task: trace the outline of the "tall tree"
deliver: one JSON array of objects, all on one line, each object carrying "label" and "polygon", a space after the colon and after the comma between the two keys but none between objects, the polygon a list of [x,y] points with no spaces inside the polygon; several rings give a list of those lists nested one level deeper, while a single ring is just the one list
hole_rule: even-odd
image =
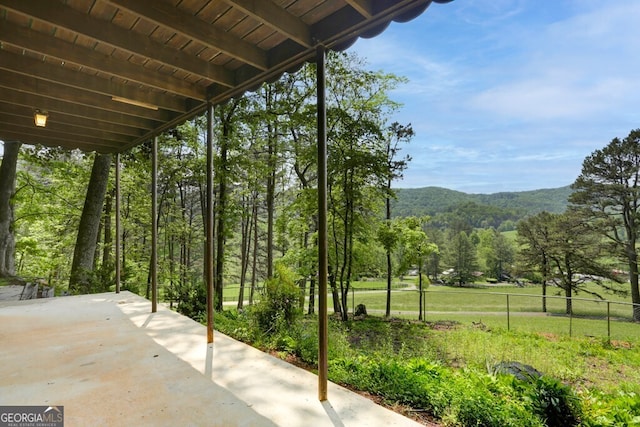
[{"label": "tall tree", "polygon": [[[386,193],[385,207],[387,231],[391,230],[391,200],[394,195],[391,188],[392,181],[402,177],[402,173],[410,160],[409,155],[401,159],[397,159],[400,149],[400,143],[409,141],[414,135],[414,131],[410,124],[406,126],[401,125],[397,122],[393,122],[387,130],[386,143],[386,154],[388,173],[386,187]],[[392,264],[392,251],[394,246],[393,239],[390,240],[387,232],[387,238],[382,242],[385,247],[386,257],[387,291],[385,316],[390,318],[391,302]]]},{"label": "tall tree", "polygon": [[401,229],[402,241],[405,255],[403,260],[406,267],[413,266],[417,268],[419,283],[418,281],[419,301],[419,320],[423,320],[424,304],[424,286],[423,277],[424,267],[430,255],[438,250],[437,246],[429,241],[427,236],[423,229],[428,218],[407,217],[403,219]]},{"label": "tall tree", "polygon": [[537,272],[541,275],[542,289],[542,311],[547,312],[546,298],[548,282],[551,275],[550,253],[551,249],[551,238],[552,214],[544,211],[536,215],[523,220],[518,223],[517,230],[517,238],[520,248],[518,254],[520,260],[520,264],[524,267],[524,271],[531,273]]},{"label": "tall tree", "polygon": [[616,280],[612,267],[602,261],[603,253],[599,235],[593,233],[588,223],[574,211],[569,210],[562,214],[553,214],[549,217],[550,233],[549,250],[547,254],[551,265],[550,272],[553,283],[564,291],[566,299],[566,314],[572,314],[572,298],[574,292],[583,291],[602,298],[598,293],[588,290],[585,285],[590,282],[595,282],[605,287],[605,279]]},{"label": "tall tree", "polygon": [[390,218],[390,207],[389,198],[387,198],[387,219],[378,227],[377,239],[382,245],[385,251],[386,261],[387,291],[385,317],[390,317],[391,306],[392,265],[391,258],[392,253],[397,246],[400,239],[400,232],[399,228]]},{"label": "tall tree", "polygon": [[232,122],[236,103],[232,103],[228,108],[220,108],[216,109],[216,113],[218,113],[222,130],[219,142],[218,165],[215,176],[218,186],[216,205],[216,213],[217,223],[214,231],[216,242],[215,246],[214,293],[214,309],[222,312],[223,306],[224,266],[225,257],[226,235],[227,231],[226,226],[228,216],[227,207],[229,196],[228,188],[229,178],[229,166],[228,162],[230,139],[233,131],[232,126]]},{"label": "tall tree", "polygon": [[477,258],[476,249],[468,235],[463,230],[455,234],[451,232],[451,236],[445,252],[446,257],[445,261],[453,270],[451,277],[454,283],[462,285],[473,281],[473,272],[477,267]]},{"label": "tall tree", "polygon": [[[343,319],[347,319],[346,306],[354,269],[354,241],[368,235],[368,225],[376,222],[374,218],[384,200],[389,174],[384,135],[387,115],[398,106],[388,98],[388,92],[399,84],[400,79],[392,75],[367,71],[357,57],[337,53],[328,63],[329,73],[335,77],[330,82],[327,113],[328,127],[328,188],[329,210],[328,222],[331,250],[329,262],[331,268],[330,282],[334,298],[334,306],[341,314]],[[336,305],[335,295],[339,286],[341,307]]]},{"label": "tall tree", "polygon": [[13,227],[14,212],[13,211],[12,199],[15,191],[16,172],[18,156],[21,144],[20,142],[4,142],[4,153],[0,170],[0,277],[7,277],[15,274],[15,239]]},{"label": "tall tree", "polygon": [[49,284],[68,284],[71,265],[78,226],[91,169],[92,157],[88,157],[79,152],[35,146],[23,146],[20,151],[19,168],[16,179],[15,206],[16,254],[19,268],[15,273],[28,276],[47,278]]},{"label": "tall tree", "polygon": [[509,278],[511,273],[511,263],[513,262],[515,250],[508,239],[494,228],[490,228],[477,232],[480,238],[478,246],[478,255],[484,259],[486,269],[485,272],[488,277],[492,277],[499,281],[502,281]]},{"label": "tall tree", "polygon": [[640,323],[640,293],[638,275],[638,254],[637,250],[640,207],[640,129],[635,129],[624,139],[614,138],[605,148],[595,151],[584,160],[581,173],[572,186],[574,191],[569,200],[589,221],[592,227],[607,239],[616,255],[628,265],[630,286],[633,305],[633,320]]},{"label": "tall tree", "polygon": [[103,205],[108,183],[109,172],[111,164],[111,154],[95,154],[92,171],[86,194],[85,202],[80,221],[75,248],[69,283],[69,290],[74,293],[89,293],[92,289],[91,277],[94,267],[94,257]]}]

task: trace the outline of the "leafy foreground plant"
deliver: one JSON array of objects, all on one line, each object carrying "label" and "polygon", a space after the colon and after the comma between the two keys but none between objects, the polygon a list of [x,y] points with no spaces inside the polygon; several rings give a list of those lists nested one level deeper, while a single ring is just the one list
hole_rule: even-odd
[{"label": "leafy foreground plant", "polygon": [[[585,389],[577,392],[571,387],[549,376],[522,378],[470,365],[450,366],[446,356],[433,347],[432,331],[428,325],[404,321],[369,318],[365,321],[330,322],[329,377],[331,381],[379,396],[388,404],[400,404],[429,412],[447,426],[640,426],[640,400],[634,389],[621,390],[613,394],[594,389]],[[223,332],[263,349],[280,352],[282,356],[294,355],[311,366],[315,365],[317,352],[316,319],[306,317],[273,335],[257,330],[250,311],[245,313],[226,312],[215,324]],[[523,338],[514,334],[514,343]],[[455,331],[437,332],[450,333],[452,338]]]}]

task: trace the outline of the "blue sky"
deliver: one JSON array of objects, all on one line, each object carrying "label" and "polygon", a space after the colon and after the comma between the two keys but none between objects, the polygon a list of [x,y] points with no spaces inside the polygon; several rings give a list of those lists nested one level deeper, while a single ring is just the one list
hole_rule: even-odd
[{"label": "blue sky", "polygon": [[391,97],[405,105],[392,119],[413,126],[417,136],[402,150],[413,158],[403,180],[395,183],[396,187],[439,186],[471,193],[487,193],[561,187],[575,182],[585,157],[608,144],[615,137],[623,137],[640,126],[640,0],[455,0],[447,5],[432,4],[421,16],[407,23],[392,23],[383,33],[372,39],[361,39],[350,49],[368,60],[370,68],[408,77],[409,83],[392,92]]},{"label": "blue sky", "polygon": [[393,23],[378,37],[360,40],[349,49],[366,58],[370,68],[408,77],[409,81],[390,95],[405,106],[392,119],[413,125],[417,136],[402,150],[413,158],[403,180],[394,185],[399,188],[438,186],[471,193],[487,193],[561,187],[575,182],[585,157],[608,144],[615,137],[623,137],[640,126],[640,0],[456,0],[448,4],[433,4],[419,17],[407,23]]}]

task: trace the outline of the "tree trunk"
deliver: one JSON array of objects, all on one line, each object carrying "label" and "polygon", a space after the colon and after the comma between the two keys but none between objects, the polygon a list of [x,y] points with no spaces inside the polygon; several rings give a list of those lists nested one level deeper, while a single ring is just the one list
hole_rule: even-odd
[{"label": "tree trunk", "polygon": [[314,277],[313,276],[310,280],[309,291],[309,297],[308,314],[310,315],[314,314],[315,310],[315,289],[316,281]]},{"label": "tree trunk", "polygon": [[78,230],[69,284],[69,290],[74,293],[88,293],[91,289],[91,277],[94,267],[94,257],[103,204],[106,192],[111,162],[111,154],[96,154],[95,156],[82,214]]},{"label": "tree trunk", "polygon": [[341,314],[342,312],[340,301],[340,295],[338,290],[336,274],[334,274],[331,264],[328,267],[328,279],[332,294],[333,308],[335,314]]},{"label": "tree trunk", "polygon": [[173,232],[167,236],[168,242],[168,251],[169,273],[169,293],[170,309],[173,309],[173,303],[177,296],[175,281],[175,255],[174,251],[175,247],[175,242]]},{"label": "tree trunk", "polygon": [[105,202],[104,219],[104,236],[103,241],[104,243],[102,257],[102,266],[106,274],[106,269],[113,267],[112,257],[111,255],[113,247],[113,242],[111,222],[112,207],[113,201],[113,194],[108,194]]},{"label": "tree trunk", "polygon": [[241,234],[240,255],[241,259],[240,276],[240,284],[237,307],[238,311],[242,309],[244,304],[244,293],[251,249],[251,238],[253,219],[251,216],[255,211],[253,207],[249,213],[249,206],[251,198],[243,196],[242,204],[244,214],[242,215],[241,228]]},{"label": "tree trunk", "polygon": [[218,199],[217,208],[218,212],[217,219],[217,226],[215,230],[216,236],[216,249],[214,284],[214,311],[223,311],[223,288],[224,268],[225,246],[225,237],[226,231],[225,224],[228,213],[226,212],[227,206],[227,181],[228,179],[227,172],[229,168],[228,163],[228,147],[231,130],[229,121],[231,116],[228,116],[222,119],[222,136],[220,140],[220,160],[219,171],[217,175],[219,180],[218,189]]},{"label": "tree trunk", "polygon": [[254,298],[255,289],[257,280],[257,259],[259,238],[258,231],[258,217],[257,194],[253,201],[253,210],[252,214],[253,226],[253,237],[252,260],[251,287],[250,289],[249,304],[253,304]]},{"label": "tree trunk", "polygon": [[565,288],[566,304],[566,314],[571,316],[572,312],[572,290],[570,285]]},{"label": "tree trunk", "polygon": [[[268,158],[269,173],[266,185],[266,197],[267,219],[267,241],[266,245],[267,273],[267,278],[271,278],[273,274],[273,249],[274,233],[275,201],[275,182],[276,178],[275,161],[276,152],[275,145],[275,137],[270,135],[269,140],[268,152],[269,160]],[[271,127],[269,124],[269,132],[271,135]]]},{"label": "tree trunk", "polygon": [[13,227],[13,210],[12,199],[15,189],[15,185],[18,155],[21,144],[20,142],[4,142],[4,153],[2,163],[0,166],[0,277],[14,276],[15,272],[15,239]]}]

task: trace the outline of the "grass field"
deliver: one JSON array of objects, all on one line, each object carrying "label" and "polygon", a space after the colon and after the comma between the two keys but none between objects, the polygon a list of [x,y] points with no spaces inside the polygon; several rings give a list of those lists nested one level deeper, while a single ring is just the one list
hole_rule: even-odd
[{"label": "grass field", "polygon": [[[426,322],[417,321],[418,295],[411,284],[396,287],[392,296],[392,319],[383,318],[386,293],[383,283],[358,282],[350,305],[365,302],[370,315],[342,321],[332,315],[329,322],[329,379],[377,396],[397,408],[399,404],[426,411],[446,425],[472,426],[571,425],[557,420],[551,423],[524,423],[522,416],[531,417],[534,399],[557,406],[560,414],[568,414],[558,393],[568,393],[580,408],[577,412],[586,426],[638,425],[640,418],[640,335],[640,325],[625,321],[611,321],[611,339],[607,339],[607,321],[595,318],[541,313],[532,292],[540,289],[502,287],[465,289],[433,286],[426,294],[428,302],[440,310],[427,311]],[[230,307],[215,323],[224,332],[273,352],[288,360],[293,355],[313,367],[317,360],[317,316],[305,316],[277,333],[251,333],[257,322],[251,322],[251,309],[240,313]],[[518,363],[532,367],[557,386],[539,389],[539,394],[526,392],[526,384],[506,379],[498,374],[499,365]],[[575,300],[576,308],[593,312],[589,301]],[[506,315],[506,294],[515,307],[519,310]],[[561,303],[552,308],[562,311],[565,306]]]},{"label": "grass field", "polygon": [[[541,311],[541,287],[479,286],[471,288],[432,286],[425,292],[427,309],[425,321],[418,321],[418,294],[413,279],[395,280],[392,296],[392,318],[383,318],[387,294],[385,281],[362,281],[354,283],[354,291],[349,295],[348,310],[361,303],[366,305],[369,316],[353,317],[344,322],[332,315],[329,322],[329,380],[378,396],[398,409],[398,404],[426,411],[445,425],[471,426],[572,425],[556,419],[550,424],[545,422],[547,415],[542,414],[537,422],[523,423],[537,411],[535,402],[556,407],[559,415],[576,414],[584,426],[613,426],[640,425],[640,324],[630,322],[631,307],[623,296],[612,294],[603,295],[608,301],[595,301],[586,293],[581,293],[573,301],[575,316],[565,316],[565,301],[557,295],[557,289],[549,289],[546,314]],[[224,315],[218,315],[216,325],[222,331],[286,358],[294,357],[313,367],[317,361],[317,315],[305,316],[275,333],[271,326],[266,333],[255,330],[254,310],[239,312],[233,309],[238,289],[227,288],[224,295],[229,302]],[[499,375],[500,365],[523,364],[542,373],[545,380],[532,386]],[[567,402],[564,396],[576,405],[569,412],[562,402]],[[258,314],[270,305],[256,306]],[[611,321],[607,323],[607,307]]]},{"label": "grass field", "polygon": [[[632,308],[629,297],[616,293],[606,293],[596,285],[590,285],[586,290],[600,294],[607,300],[599,300],[587,292],[581,292],[572,299],[573,316],[567,316],[565,299],[558,288],[548,287],[546,300],[547,312],[542,311],[542,287],[534,284],[523,287],[507,285],[481,285],[465,288],[435,285],[430,285],[425,292],[425,320],[434,322],[450,321],[490,328],[500,328],[517,331],[604,338],[615,340],[640,342],[640,325],[631,322]],[[386,282],[382,280],[364,280],[353,283],[351,294],[348,299],[348,309],[351,313],[357,304],[364,304],[370,314],[378,315],[383,314],[386,306]],[[395,279],[392,286],[391,310],[393,317],[418,319],[419,301],[415,277]],[[231,286],[225,289],[225,302],[237,301],[238,288]],[[621,284],[620,290],[626,290]]]}]

